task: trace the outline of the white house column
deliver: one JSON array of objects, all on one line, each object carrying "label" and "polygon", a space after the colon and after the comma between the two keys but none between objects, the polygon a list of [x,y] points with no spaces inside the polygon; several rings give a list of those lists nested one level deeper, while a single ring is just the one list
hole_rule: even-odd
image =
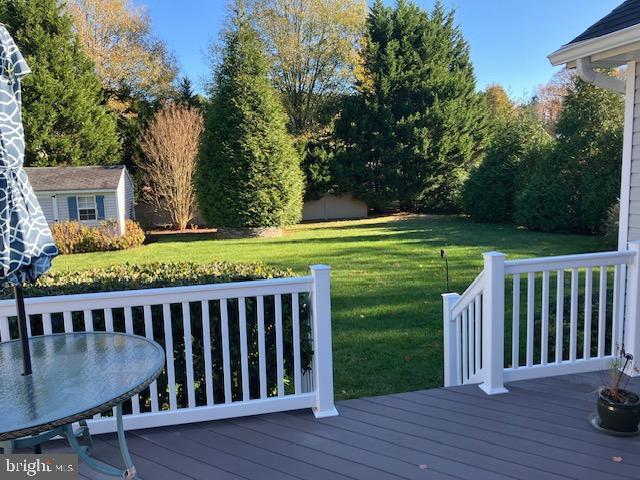
[{"label": "white house column", "polygon": [[[626,250],[628,241],[634,239],[629,230],[634,226],[630,223],[632,192],[632,176],[634,151],[639,158],[638,162],[640,166],[640,145],[634,148],[633,141],[635,123],[634,119],[635,113],[637,83],[636,62],[628,62],[626,74],[626,83],[623,142],[621,183],[620,200],[619,227],[618,250]],[[638,191],[640,194],[640,187]]]}]

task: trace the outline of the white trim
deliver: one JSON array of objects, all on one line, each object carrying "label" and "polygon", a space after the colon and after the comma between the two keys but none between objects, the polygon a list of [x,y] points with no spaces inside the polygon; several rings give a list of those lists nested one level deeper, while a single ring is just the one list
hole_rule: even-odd
[{"label": "white trim", "polygon": [[636,62],[629,62],[627,68],[627,75],[625,99],[624,126],[622,160],[620,201],[619,224],[618,250],[626,250],[628,241],[629,215],[632,159],[634,120],[636,79]]},{"label": "white trim", "polygon": [[[569,63],[578,59],[587,57],[613,49],[619,49],[640,40],[640,23],[626,28],[592,39],[588,39],[583,41],[562,46],[562,47],[549,55],[548,58],[552,65],[560,65]],[[618,50],[617,54],[620,54]]]},{"label": "white trim", "polygon": [[616,357],[609,355],[608,356],[588,359],[580,359],[573,361],[564,361],[560,363],[553,363],[544,365],[538,364],[529,367],[507,368],[504,369],[504,378],[505,382],[510,382],[514,381],[548,377],[568,374],[583,373],[595,371],[607,370],[610,366],[611,360]]},{"label": "white trim", "polygon": [[53,195],[51,195],[52,204],[53,216],[53,221],[57,223],[60,219],[59,218],[59,213],[57,197],[54,193]]},{"label": "white trim", "polygon": [[[296,395],[289,395],[282,397],[273,397],[265,399],[255,399],[244,402],[235,402],[227,404],[218,404],[211,406],[204,406],[127,415],[123,415],[123,423],[126,431],[132,430],[216,420],[302,409],[315,406],[315,392],[309,392]],[[87,420],[92,434],[112,433],[116,431],[115,418],[110,417]]]},{"label": "white trim", "polygon": [[[313,285],[313,279],[310,275],[305,277],[290,277],[227,283],[118,291],[52,296],[24,298],[30,315],[36,315],[44,313],[93,309],[117,308],[168,303],[176,303],[200,301],[204,298],[212,300],[227,298],[252,297],[262,295],[287,294],[309,292]],[[0,300],[0,318],[15,316],[16,308],[14,300]]]},{"label": "white trim", "polygon": [[63,190],[38,190],[34,189],[34,192],[38,194],[65,195],[78,195],[82,196],[87,195],[93,193],[113,193],[117,191],[117,189],[85,189]]},{"label": "white trim", "polygon": [[633,261],[634,253],[629,251],[622,251],[598,252],[592,253],[560,256],[538,257],[515,260],[509,260],[505,262],[505,274],[508,275],[528,273],[536,273],[540,272],[567,269],[607,266],[612,265],[626,265]]}]

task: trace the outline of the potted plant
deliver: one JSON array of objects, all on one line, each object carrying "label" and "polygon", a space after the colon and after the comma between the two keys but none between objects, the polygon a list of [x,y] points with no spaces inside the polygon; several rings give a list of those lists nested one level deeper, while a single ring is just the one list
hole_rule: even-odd
[{"label": "potted plant", "polygon": [[631,434],[639,432],[640,416],[640,396],[634,392],[626,389],[630,377],[624,373],[629,363],[634,357],[630,354],[621,351],[621,356],[612,362],[610,380],[599,389],[598,394],[597,410],[599,419],[599,427],[608,432],[615,434]]}]

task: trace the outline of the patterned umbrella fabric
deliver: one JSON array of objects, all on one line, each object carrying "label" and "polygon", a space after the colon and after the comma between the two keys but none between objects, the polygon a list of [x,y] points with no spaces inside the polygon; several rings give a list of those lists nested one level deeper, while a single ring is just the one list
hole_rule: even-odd
[{"label": "patterned umbrella fabric", "polygon": [[24,137],[21,113],[21,93],[20,78],[31,72],[29,68],[5,26],[0,24],[0,158],[0,265],[2,269],[2,280],[13,285],[21,285],[28,282],[33,282],[51,267],[51,259],[58,253],[47,223],[23,168],[24,150]]},{"label": "patterned umbrella fabric", "polygon": [[22,287],[24,283],[33,282],[50,268],[52,259],[58,252],[45,218],[23,168],[24,152],[24,135],[21,110],[22,104],[20,79],[31,71],[4,25],[0,24],[0,269],[0,281],[13,285],[17,310],[18,324],[23,355],[24,375],[31,375],[31,363],[27,333],[27,322]]}]

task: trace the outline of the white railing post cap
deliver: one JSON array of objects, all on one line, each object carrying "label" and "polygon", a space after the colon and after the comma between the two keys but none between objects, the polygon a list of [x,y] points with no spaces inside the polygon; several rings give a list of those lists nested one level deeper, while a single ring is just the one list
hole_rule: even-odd
[{"label": "white railing post cap", "polygon": [[331,267],[327,265],[323,264],[314,264],[309,267],[311,271],[316,272],[326,271],[330,271],[331,269]]},{"label": "white railing post cap", "polygon": [[488,251],[490,252],[485,252],[482,254],[484,259],[489,258],[504,258],[507,256],[506,255],[500,252],[496,251]]},{"label": "white railing post cap", "polygon": [[457,300],[460,296],[460,294],[456,293],[442,293],[441,295],[444,301],[445,300],[450,300],[448,301]]}]

